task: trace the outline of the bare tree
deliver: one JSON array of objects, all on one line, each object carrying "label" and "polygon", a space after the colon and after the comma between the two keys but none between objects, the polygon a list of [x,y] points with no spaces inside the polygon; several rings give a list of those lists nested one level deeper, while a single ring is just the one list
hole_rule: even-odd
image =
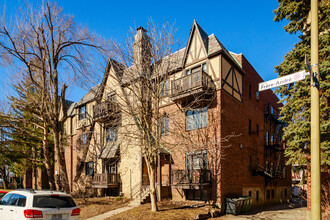
[{"label": "bare tree", "polygon": [[170,73],[174,71],[180,65],[180,61],[176,53],[172,54],[177,42],[175,38],[176,29],[174,24],[170,25],[166,23],[161,26],[157,26],[152,20],[149,20],[147,29],[140,27],[136,30],[139,32],[135,35],[135,30],[131,30],[131,35],[123,45],[113,44],[112,48],[113,56],[110,58],[117,61],[110,61],[117,71],[117,74],[111,76],[111,80],[117,82],[119,91],[117,91],[118,101],[122,114],[122,119],[124,122],[120,125],[125,127],[121,133],[125,136],[126,140],[139,140],[135,144],[139,146],[147,167],[150,184],[150,190],[151,207],[152,211],[157,211],[155,175],[158,155],[161,148],[162,148],[160,126],[160,119],[162,116],[160,112],[160,103],[163,92],[165,88],[165,82],[169,79]]},{"label": "bare tree", "polygon": [[[21,9],[12,27],[3,15],[0,30],[0,56],[3,62],[16,67],[20,74],[22,74],[30,80],[32,85],[40,91],[39,109],[41,110],[40,118],[43,122],[44,136],[43,146],[47,148],[48,143],[47,132],[51,129],[54,139],[55,152],[59,165],[62,182],[64,190],[69,191],[68,179],[64,154],[64,148],[61,144],[64,123],[67,118],[65,94],[67,85],[61,80],[69,76],[80,80],[89,79],[89,77],[94,71],[91,60],[101,47],[95,43],[96,38],[90,33],[87,28],[75,24],[72,16],[63,14],[62,9],[55,4],[41,4],[41,8],[37,10],[29,5],[26,5],[26,9]],[[20,78],[24,80],[25,77]]]}]

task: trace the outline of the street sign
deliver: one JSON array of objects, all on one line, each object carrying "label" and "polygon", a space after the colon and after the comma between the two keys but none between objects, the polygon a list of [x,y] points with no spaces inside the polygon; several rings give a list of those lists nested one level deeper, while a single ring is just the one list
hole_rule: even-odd
[{"label": "street sign", "polygon": [[260,83],[259,84],[259,91],[262,91],[276,87],[284,85],[298,81],[302,80],[306,78],[307,77],[305,76],[310,74],[304,70],[297,72],[292,74],[268,81]]}]

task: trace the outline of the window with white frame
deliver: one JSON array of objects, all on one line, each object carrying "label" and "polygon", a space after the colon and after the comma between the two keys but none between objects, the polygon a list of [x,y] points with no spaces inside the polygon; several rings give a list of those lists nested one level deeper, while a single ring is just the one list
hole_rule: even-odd
[{"label": "window with white frame", "polygon": [[207,151],[198,151],[200,152],[196,152],[186,153],[186,169],[188,170],[192,170],[207,169]]},{"label": "window with white frame", "polygon": [[208,118],[207,115],[207,107],[204,107],[200,109],[195,109],[186,111],[186,130],[192,130],[207,127]]},{"label": "window with white frame", "polygon": [[112,142],[113,142],[117,141],[118,127],[119,126],[111,126],[113,127],[108,127],[106,130],[106,141],[107,143]]},{"label": "window with white frame", "polygon": [[84,105],[80,107],[79,110],[79,120],[81,120],[87,117],[87,114],[86,105]]},{"label": "window with white frame", "polygon": [[88,134],[86,133],[82,134],[79,136],[79,138],[80,144],[83,145],[87,144],[88,138]]}]

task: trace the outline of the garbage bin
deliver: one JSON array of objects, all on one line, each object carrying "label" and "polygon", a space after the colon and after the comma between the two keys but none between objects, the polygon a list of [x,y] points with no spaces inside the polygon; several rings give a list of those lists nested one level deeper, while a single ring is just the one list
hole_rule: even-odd
[{"label": "garbage bin", "polygon": [[252,198],[247,196],[240,196],[242,197],[238,197],[243,200],[244,200],[242,210],[241,208],[242,212],[245,211],[249,211],[251,210],[251,206]]},{"label": "garbage bin", "polygon": [[246,200],[246,211],[251,211],[252,202],[252,198],[251,197],[247,197]]},{"label": "garbage bin", "polygon": [[242,209],[244,206],[244,200],[246,199],[238,198],[226,198],[226,214],[232,214],[237,215],[241,213]]}]

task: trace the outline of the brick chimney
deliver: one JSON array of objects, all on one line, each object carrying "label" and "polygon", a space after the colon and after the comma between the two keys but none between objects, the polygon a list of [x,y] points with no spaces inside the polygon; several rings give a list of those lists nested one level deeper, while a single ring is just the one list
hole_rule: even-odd
[{"label": "brick chimney", "polygon": [[134,64],[138,69],[142,68],[142,71],[145,72],[144,70],[148,69],[150,67],[151,61],[151,57],[150,59],[151,53],[151,48],[150,39],[148,35],[147,36],[147,31],[142,27],[138,27],[137,29],[137,33],[134,37],[133,49],[134,51]]}]

